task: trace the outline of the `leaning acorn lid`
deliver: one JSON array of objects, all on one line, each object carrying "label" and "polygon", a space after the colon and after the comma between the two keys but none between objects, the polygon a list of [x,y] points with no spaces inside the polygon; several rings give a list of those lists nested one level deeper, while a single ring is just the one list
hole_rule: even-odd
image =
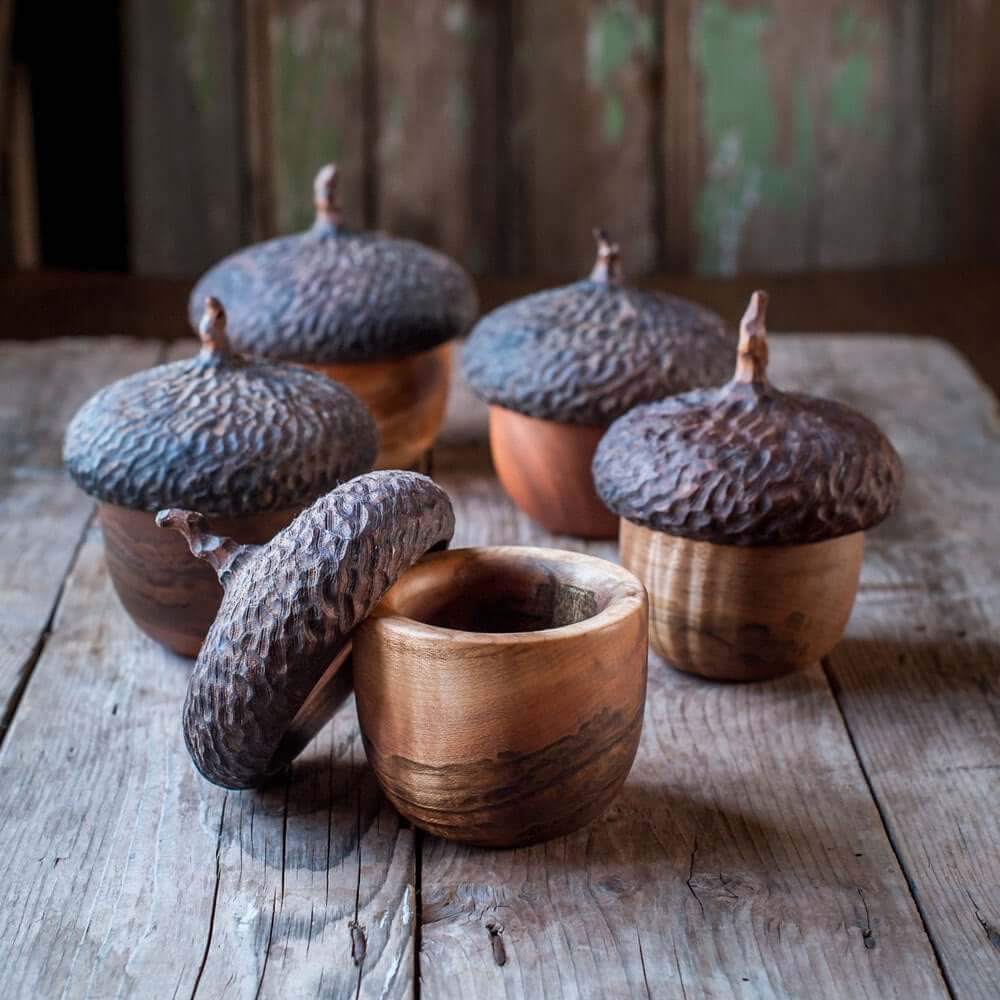
[{"label": "leaning acorn lid", "polygon": [[117,381],[98,392],[76,413],[65,435],[64,460],[77,485],[99,500],[147,512],[170,506],[192,507],[216,516],[236,516],[298,507],[372,466],[377,448],[377,432],[371,415],[355,395],[335,381],[298,366],[251,359],[233,352],[226,331],[226,315],[219,300],[208,298],[199,328],[203,348],[196,357],[152,368]]},{"label": "leaning acorn lid", "polygon": [[192,552],[214,566],[225,591],[220,611],[206,638],[191,675],[183,713],[184,737],[195,765],[208,780],[229,788],[254,787],[289,763],[321,728],[350,689],[350,673],[342,669],[353,630],[366,618],[401,574],[431,549],[447,547],[454,532],[454,515],[448,496],[427,477],[414,472],[382,471],[360,476],[320,498],[266,545],[250,546],[207,533],[202,515],[177,509],[159,512],[156,523],[176,529],[187,537]]},{"label": "leaning acorn lid", "polygon": [[766,293],[755,291],[742,321],[736,371],[722,388],[697,390],[638,407],[616,421],[599,443],[593,464],[595,487],[610,509],[631,522],[683,538],[743,546],[801,544],[842,536],[874,526],[891,513],[901,492],[903,477],[901,460],[890,442],[873,422],[842,403],[802,394],[785,393],[772,386],[766,378],[768,355],[765,327]]},{"label": "leaning acorn lid", "polygon": [[269,358],[313,364],[368,361],[407,355],[429,349],[466,333],[479,308],[469,275],[452,259],[415,241],[349,228],[343,224],[336,196],[338,173],[335,163],[321,169],[314,182],[316,221],[309,230],[247,247],[220,261],[199,280],[190,297],[189,316],[194,326],[205,295],[215,295],[230,303],[234,344],[239,350]]},{"label": "leaning acorn lid", "polygon": [[731,369],[735,340],[724,321],[712,311],[681,298],[625,285],[618,246],[601,230],[594,230],[599,252],[589,278],[525,297],[494,310],[476,324],[463,355],[464,376],[475,391],[487,401],[531,417],[573,424],[605,425],[637,404],[695,387],[722,383]]}]

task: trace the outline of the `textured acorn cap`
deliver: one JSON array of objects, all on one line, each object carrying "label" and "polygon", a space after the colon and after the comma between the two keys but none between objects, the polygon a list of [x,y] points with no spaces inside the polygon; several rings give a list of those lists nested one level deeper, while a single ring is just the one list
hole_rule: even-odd
[{"label": "textured acorn cap", "polygon": [[602,231],[596,231],[599,257],[588,279],[519,299],[487,314],[474,328],[462,358],[465,378],[482,399],[531,417],[574,424],[605,425],[635,405],[698,386],[721,384],[731,371],[736,340],[720,316],[692,302],[660,293],[640,290],[623,284],[619,250]]},{"label": "textured acorn cap", "polygon": [[902,461],[889,441],[874,423],[846,405],[829,400],[778,391],[765,378],[768,356],[764,318],[767,295],[755,291],[742,322],[736,373],[722,388],[697,390],[638,407],[615,422],[600,442],[593,463],[595,486],[608,508],[631,522],[683,538],[744,546],[798,544],[838,537],[874,526],[891,513],[902,490]]},{"label": "textured acorn cap", "polygon": [[250,359],[232,352],[226,333],[226,315],[219,301],[209,298],[199,329],[203,345],[197,357],[145,370],[107,386],[85,403],[70,423],[64,443],[64,461],[78,486],[101,501],[152,512],[167,506],[189,506],[216,516],[236,516],[298,507],[373,466],[377,447],[377,432],[371,414],[352,392],[329,378],[297,366]]},{"label": "textured acorn cap", "polygon": [[[351,635],[402,573],[432,548],[446,547],[454,532],[454,516],[448,496],[427,477],[413,472],[383,471],[360,476],[322,497],[264,546],[245,546],[204,532],[204,518],[186,510],[161,511],[156,522],[183,532],[194,553],[214,565],[225,590],[220,611],[205,640],[192,672],[183,712],[184,737],[195,765],[208,780],[228,788],[253,787],[291,762],[332,713],[338,702],[327,700],[322,711],[310,713],[308,724],[292,725],[332,663],[334,671]],[[348,689],[337,673],[332,681],[342,700]]]},{"label": "textured acorn cap", "polygon": [[218,296],[229,304],[235,348],[267,358],[317,364],[379,360],[424,351],[466,333],[478,311],[475,290],[467,273],[449,257],[414,241],[375,232],[355,231],[343,225],[336,199],[337,169],[332,163],[320,170],[315,182],[316,223],[307,231],[250,246],[216,263],[197,283],[190,298],[189,313],[193,325],[206,295]]}]

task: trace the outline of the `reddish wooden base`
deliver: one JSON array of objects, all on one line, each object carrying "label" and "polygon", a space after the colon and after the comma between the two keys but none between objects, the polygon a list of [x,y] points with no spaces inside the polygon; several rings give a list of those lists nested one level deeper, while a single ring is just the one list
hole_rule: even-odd
[{"label": "reddish wooden base", "polygon": [[[220,606],[223,592],[213,568],[192,555],[184,538],[178,533],[156,527],[154,513],[133,510],[100,502],[98,512],[104,538],[106,561],[113,584],[123,606],[140,629],[176,653],[190,657],[196,656]],[[262,543],[269,540],[299,513],[297,509],[233,518],[209,518],[210,530],[245,543]]]},{"label": "reddish wooden base", "polygon": [[380,440],[375,469],[410,469],[416,467],[439,433],[447,402],[452,360],[452,344],[446,343],[428,351],[399,358],[368,362],[307,366],[332,378],[351,389],[367,406],[376,422]]},{"label": "reddish wooden base", "polygon": [[512,500],[526,513],[552,533],[599,539],[614,539],[617,535],[619,519],[603,505],[594,488],[591,467],[594,453],[606,427],[565,424],[528,417],[499,406],[490,406],[490,443],[494,465],[499,479]]}]

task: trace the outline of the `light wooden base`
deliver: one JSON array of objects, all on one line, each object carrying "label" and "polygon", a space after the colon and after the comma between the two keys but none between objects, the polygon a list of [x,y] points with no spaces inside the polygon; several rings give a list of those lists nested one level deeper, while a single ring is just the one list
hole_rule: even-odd
[{"label": "light wooden base", "polygon": [[413,469],[432,445],[439,432],[446,408],[452,361],[452,344],[446,343],[427,351],[403,357],[377,361],[307,366],[347,386],[366,404],[376,422],[380,440],[375,469]]},{"label": "light wooden base", "polygon": [[606,431],[606,427],[567,424],[528,417],[500,406],[490,406],[490,442],[493,461],[498,477],[510,497],[522,510],[552,533],[599,539],[613,539],[617,536],[618,520],[605,506],[596,493],[590,467],[598,443]]},{"label": "light wooden base", "polygon": [[770,678],[807,667],[824,656],[839,642],[850,615],[857,590],[863,553],[863,532],[813,544],[776,547],[742,547],[699,542],[667,535],[621,520],[620,558],[647,586],[650,602],[650,640],[655,651],[678,669],[712,679],[751,680]]},{"label": "light wooden base", "polygon": [[645,696],[648,625],[646,596],[639,581],[619,567],[593,557],[549,549],[500,547],[449,551],[428,556],[401,579],[354,635],[354,672],[358,711],[368,758],[388,798],[405,817],[433,834],[482,845],[507,846],[542,841],[585,825],[604,810],[625,780],[638,746]]},{"label": "light wooden base", "polygon": [[[188,657],[195,657],[220,607],[223,592],[213,568],[191,554],[187,542],[179,533],[157,528],[154,513],[133,510],[101,502],[97,507],[104,539],[106,563],[114,586],[123,606],[139,628],[172,651]],[[231,518],[208,518],[209,530],[244,543],[264,543],[292,521],[299,509]]]}]

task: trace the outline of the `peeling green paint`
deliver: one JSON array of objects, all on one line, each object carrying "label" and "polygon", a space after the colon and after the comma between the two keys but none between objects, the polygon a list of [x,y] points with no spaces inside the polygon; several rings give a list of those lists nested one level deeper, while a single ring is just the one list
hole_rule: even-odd
[{"label": "peeling green paint", "polygon": [[722,0],[705,0],[693,27],[694,56],[702,79],[701,123],[707,146],[708,176],[695,205],[695,222],[699,238],[699,265],[707,273],[735,273],[746,227],[754,209],[762,204],[793,209],[807,201],[815,180],[816,144],[813,113],[804,81],[796,81],[793,90],[793,156],[790,164],[777,161],[779,122],[760,39],[773,20],[764,6],[731,8]]},{"label": "peeling green paint", "polygon": [[178,40],[183,47],[184,56],[195,102],[203,115],[213,106],[218,87],[217,72],[213,50],[218,27],[214,22],[215,9],[211,0],[171,0],[170,7],[171,21]]},{"label": "peeling green paint", "polygon": [[[863,17],[850,7],[844,7],[838,15],[835,26],[835,37],[842,54],[839,62],[830,79],[829,104],[831,122],[838,125],[857,126],[866,125],[869,114],[867,102],[874,74],[872,46],[876,44],[881,34],[881,25],[877,20]],[[877,122],[876,133],[881,135],[884,128],[880,130]]]},{"label": "peeling green paint", "polygon": [[617,2],[595,10],[588,31],[587,43],[588,57],[588,76],[593,84],[600,86],[610,82],[615,75],[628,64],[635,53],[651,53],[654,45],[654,30],[652,18],[637,11],[632,3]]},{"label": "peeling green paint", "polygon": [[835,34],[838,40],[845,43],[852,42],[857,33],[859,19],[856,11],[846,8],[841,11],[837,18],[835,29]]},{"label": "peeling green paint", "polygon": [[625,128],[625,115],[624,104],[619,94],[613,93],[604,98],[603,133],[605,141],[610,145],[617,144],[623,136]]},{"label": "peeling green paint", "polygon": [[328,107],[328,96],[338,84],[338,79],[350,77],[357,67],[357,55],[349,39],[329,23],[315,23],[313,18],[304,18],[300,22],[291,14],[278,21],[274,33],[274,115],[278,225],[281,232],[301,229],[310,225],[313,218],[311,186],[315,171],[323,163],[340,158],[344,154],[341,123],[331,119]]},{"label": "peeling green paint", "polygon": [[655,50],[655,25],[652,17],[637,10],[633,2],[619,0],[593,10],[588,27],[586,40],[587,80],[602,93],[602,134],[605,142],[611,145],[617,144],[623,137],[626,123],[625,104],[617,79],[635,57],[649,57]]},{"label": "peeling green paint", "polygon": [[866,53],[854,52],[849,55],[844,62],[834,73],[830,85],[830,109],[831,121],[838,124],[863,125],[866,118],[866,99],[872,76],[872,66],[870,58]]}]

